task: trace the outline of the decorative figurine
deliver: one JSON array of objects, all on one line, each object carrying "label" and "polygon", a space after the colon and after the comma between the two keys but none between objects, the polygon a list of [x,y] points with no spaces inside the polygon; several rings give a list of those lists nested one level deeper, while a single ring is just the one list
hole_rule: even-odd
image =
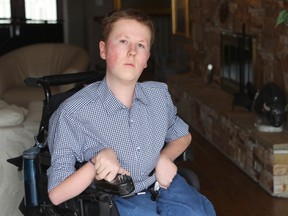
[{"label": "decorative figurine", "polygon": [[262,132],[279,132],[283,131],[283,125],[285,118],[285,113],[286,101],[285,96],[281,89],[273,82],[269,82],[262,87],[256,94],[254,100],[254,108],[259,118],[258,122],[256,124],[257,129]]}]

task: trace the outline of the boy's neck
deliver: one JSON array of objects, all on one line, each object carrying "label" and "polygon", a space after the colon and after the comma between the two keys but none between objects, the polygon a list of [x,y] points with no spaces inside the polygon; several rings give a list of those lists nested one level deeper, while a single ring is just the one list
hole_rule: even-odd
[{"label": "boy's neck", "polygon": [[128,108],[131,108],[133,101],[134,94],[136,83],[137,82],[132,83],[122,82],[111,82],[108,80],[106,80],[109,88],[115,97]]}]

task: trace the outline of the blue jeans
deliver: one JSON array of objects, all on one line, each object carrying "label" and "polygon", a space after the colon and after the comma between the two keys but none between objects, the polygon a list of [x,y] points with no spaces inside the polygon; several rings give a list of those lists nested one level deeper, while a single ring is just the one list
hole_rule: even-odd
[{"label": "blue jeans", "polygon": [[146,194],[133,196],[129,198],[115,197],[114,200],[115,203],[119,212],[120,216],[141,216],[145,215],[150,216],[154,216],[158,215],[165,216],[215,216],[216,214],[213,206],[207,198],[200,194],[197,190],[192,187],[186,182],[184,178],[177,174],[173,180],[172,184],[170,186],[167,190],[163,189],[159,189],[159,197],[155,202],[151,198],[151,193],[146,191]]}]

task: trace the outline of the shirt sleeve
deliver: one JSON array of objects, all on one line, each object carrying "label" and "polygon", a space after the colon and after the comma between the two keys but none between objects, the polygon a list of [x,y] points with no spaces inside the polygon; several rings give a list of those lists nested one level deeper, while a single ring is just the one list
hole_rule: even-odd
[{"label": "shirt sleeve", "polygon": [[172,141],[187,135],[189,134],[189,128],[188,124],[183,121],[177,114],[177,109],[175,105],[174,105],[170,94],[167,89],[166,94],[165,92],[167,111],[168,109],[168,127],[167,134],[165,140],[166,143],[168,143]]},{"label": "shirt sleeve", "polygon": [[50,120],[48,139],[48,143],[49,149],[51,156],[51,165],[47,171],[48,179],[48,191],[49,191],[57,186],[75,171],[75,164],[76,160],[81,160],[81,145],[84,141],[84,138],[78,125],[74,123],[73,118],[60,111],[56,111],[52,116]]}]

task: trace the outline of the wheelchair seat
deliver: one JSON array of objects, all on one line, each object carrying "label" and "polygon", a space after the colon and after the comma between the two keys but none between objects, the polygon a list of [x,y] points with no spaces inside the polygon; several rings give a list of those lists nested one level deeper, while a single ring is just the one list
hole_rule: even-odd
[{"label": "wheelchair seat", "polygon": [[[27,197],[31,196],[30,192],[25,190],[24,198],[20,204],[19,208],[23,215],[31,216],[36,215],[51,216],[68,215],[90,216],[92,211],[93,215],[105,216],[110,215],[116,216],[119,215],[116,207],[113,203],[112,198],[114,194],[110,191],[100,190],[99,187],[89,187],[80,195],[57,206],[53,206],[48,197],[47,186],[47,180],[46,171],[50,165],[50,156],[47,144],[47,139],[49,120],[53,113],[65,99],[69,97],[86,85],[93,82],[100,80],[104,77],[104,73],[98,73],[94,71],[88,71],[75,74],[55,75],[37,78],[29,77],[24,82],[29,86],[37,86],[43,88],[45,97],[43,101],[43,110],[38,133],[35,137],[35,144],[32,149],[24,151],[23,155],[17,158],[9,159],[8,162],[12,163],[20,169],[23,168],[24,180],[27,177],[25,171],[25,154],[30,153],[35,153],[36,164],[35,166],[38,171],[34,173],[36,177],[35,183],[36,187],[32,189],[38,190],[34,201],[30,206],[27,202]],[[196,174],[190,170],[179,167],[177,172],[184,177],[190,185],[199,190],[200,186],[198,178]],[[50,87],[60,85],[70,84],[73,83],[77,83],[75,87],[66,92],[53,95],[51,93]],[[181,156],[176,159],[181,161],[192,160],[192,150],[190,146]],[[81,166],[81,164],[76,164],[76,170],[77,166]],[[30,154],[29,159],[33,158]]]}]

